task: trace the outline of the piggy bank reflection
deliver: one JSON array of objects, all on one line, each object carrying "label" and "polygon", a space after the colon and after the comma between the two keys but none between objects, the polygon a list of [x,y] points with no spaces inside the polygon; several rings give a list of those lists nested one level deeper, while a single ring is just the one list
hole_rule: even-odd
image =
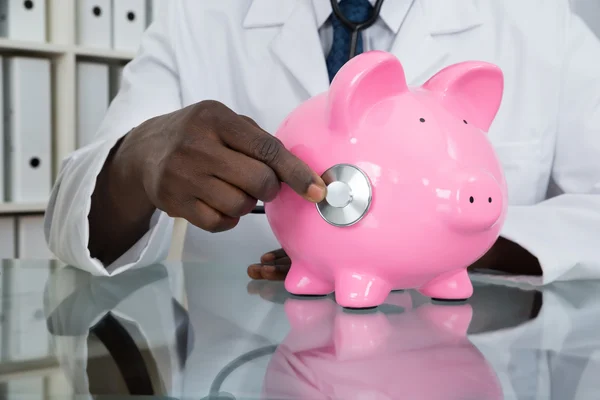
[{"label": "piggy bank reflection", "polygon": [[437,305],[429,303],[411,310],[409,293],[392,293],[391,297],[406,307],[405,312],[385,314],[377,310],[368,314],[349,313],[329,299],[307,300],[289,299],[284,306],[292,329],[271,358],[263,384],[263,399],[319,399],[370,400],[420,399],[435,400],[494,400],[503,398],[500,384],[493,370],[482,355],[466,336],[472,313],[470,305]]},{"label": "piggy bank reflection", "polygon": [[323,177],[329,188],[327,199],[317,205],[307,202],[284,184],[276,200],[264,205],[267,217],[274,234],[293,262],[285,282],[286,290],[295,295],[325,295],[335,291],[338,304],[350,308],[367,308],[379,306],[392,290],[414,288],[427,297],[442,300],[464,300],[471,296],[473,290],[466,268],[488,251],[497,239],[505,218],[507,206],[507,187],[501,165],[487,134],[500,106],[504,84],[502,73],[496,66],[481,62],[464,62],[446,67],[420,87],[408,87],[401,62],[394,55],[373,50],[353,58],[339,71],[327,92],[310,99],[291,112],[275,134],[284,145]]}]

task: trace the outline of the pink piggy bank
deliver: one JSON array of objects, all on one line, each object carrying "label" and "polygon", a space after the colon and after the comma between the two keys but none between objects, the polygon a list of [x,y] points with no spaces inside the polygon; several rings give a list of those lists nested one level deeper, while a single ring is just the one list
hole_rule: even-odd
[{"label": "pink piggy bank", "polygon": [[328,186],[328,197],[318,205],[306,201],[284,184],[276,200],[264,205],[267,217],[275,236],[292,261],[285,283],[286,290],[295,295],[324,295],[334,292],[337,304],[349,308],[371,308],[382,304],[392,289],[416,289],[425,296],[439,300],[467,300],[473,290],[466,268],[488,251],[497,239],[505,218],[507,206],[507,187],[501,165],[487,136],[487,132],[500,106],[504,86],[503,75],[497,66],[481,62],[462,62],[443,69],[421,86],[412,88],[407,85],[402,65],[396,57],[386,52],[372,51],[353,58],[338,73],[327,92],[309,99],[292,112],[276,132],[276,136],[291,151],[322,176]]}]

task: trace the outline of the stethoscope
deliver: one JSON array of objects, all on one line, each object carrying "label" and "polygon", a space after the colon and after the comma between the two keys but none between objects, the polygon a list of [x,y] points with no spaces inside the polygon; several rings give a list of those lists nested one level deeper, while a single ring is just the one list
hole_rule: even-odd
[{"label": "stethoscope", "polygon": [[[340,8],[337,0],[330,0],[332,9],[334,14],[345,26],[351,30],[351,42],[348,59],[349,60],[356,56],[357,45],[359,36],[360,33],[374,24],[377,20],[380,14],[381,8],[384,0],[378,0],[376,1],[372,15],[365,21],[359,23],[351,21],[345,17]],[[254,207],[250,214],[265,214],[265,210],[263,205],[259,205]]]}]

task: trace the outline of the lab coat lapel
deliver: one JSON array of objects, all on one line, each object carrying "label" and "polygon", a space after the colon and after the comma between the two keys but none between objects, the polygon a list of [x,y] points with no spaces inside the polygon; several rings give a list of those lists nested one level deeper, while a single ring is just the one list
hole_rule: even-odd
[{"label": "lab coat lapel", "polygon": [[462,33],[478,27],[482,23],[476,0],[414,0],[412,7],[393,43],[391,51],[399,57],[403,64],[407,80],[414,85],[421,84],[447,64],[451,54],[451,47],[447,43],[442,43],[442,38],[453,34],[458,41]]},{"label": "lab coat lapel", "polygon": [[314,96],[328,89],[329,83],[326,64],[322,46],[311,3],[307,1],[297,1],[296,5],[282,27],[280,32],[271,43],[271,47],[274,53],[285,67],[310,95]]}]

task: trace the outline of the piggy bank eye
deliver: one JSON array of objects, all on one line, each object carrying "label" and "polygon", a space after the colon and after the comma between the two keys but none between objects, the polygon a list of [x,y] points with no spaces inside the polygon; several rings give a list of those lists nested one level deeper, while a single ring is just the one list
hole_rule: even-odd
[{"label": "piggy bank eye", "polygon": [[425,121],[425,119],[424,118],[420,118],[420,122],[424,123]]},{"label": "piggy bank eye", "polygon": [[467,121],[465,120],[463,120],[464,124],[467,124]]}]

